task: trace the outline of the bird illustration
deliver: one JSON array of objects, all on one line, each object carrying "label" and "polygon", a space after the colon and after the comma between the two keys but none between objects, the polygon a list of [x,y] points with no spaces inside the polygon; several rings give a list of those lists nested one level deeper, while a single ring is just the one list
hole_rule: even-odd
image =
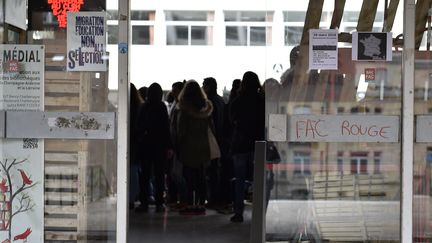
[{"label": "bird illustration", "polygon": [[6,240],[2,241],[2,243],[10,243],[10,240],[8,239],[4,239]]},{"label": "bird illustration", "polygon": [[22,179],[23,181],[23,185],[30,185],[34,182],[31,180],[30,179],[23,170],[19,169],[18,169],[21,174]]},{"label": "bird illustration", "polygon": [[8,191],[8,186],[6,184],[7,180],[6,182],[6,179],[2,179],[1,183],[0,184],[0,190],[3,194],[4,193]]},{"label": "bird illustration", "polygon": [[29,235],[30,235],[32,231],[31,228],[27,228],[27,230],[20,234],[15,236],[14,239],[14,241],[21,240],[23,240],[23,242],[27,242],[27,239]]}]

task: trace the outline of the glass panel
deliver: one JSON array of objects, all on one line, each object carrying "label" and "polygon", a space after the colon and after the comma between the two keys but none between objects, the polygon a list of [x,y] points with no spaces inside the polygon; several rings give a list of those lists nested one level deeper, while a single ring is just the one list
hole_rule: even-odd
[{"label": "glass panel", "polygon": [[253,46],[265,46],[266,44],[266,27],[250,27],[250,45]]},{"label": "glass panel", "polygon": [[118,25],[108,25],[108,44],[117,44],[118,42]]},{"label": "glass panel", "polygon": [[267,18],[268,13],[263,11],[225,11],[225,21],[244,22],[265,22]]},{"label": "glass panel", "polygon": [[[302,132],[311,132],[314,128],[301,127],[291,119],[298,118],[302,114],[313,115],[312,120],[324,123],[326,121],[335,124],[337,119],[353,116],[358,120],[364,117],[378,122],[382,119],[395,116],[399,119],[401,114],[401,52],[393,52],[392,62],[364,62],[352,60],[352,45],[350,41],[340,39],[338,44],[345,47],[338,50],[338,70],[309,70],[309,45],[300,45],[306,13],[309,7],[318,6],[315,10],[322,13],[321,19],[315,19],[321,29],[328,29],[336,1],[322,7],[310,0],[307,4],[290,6],[283,12],[285,47],[290,53],[290,64],[284,63],[284,69],[279,78],[275,72],[271,76],[281,82],[276,85],[270,78],[264,82],[266,97],[266,119],[267,131],[278,128],[279,124],[287,125],[287,142],[274,142],[281,155],[281,162],[268,165],[268,173],[273,174],[272,180],[267,180],[270,197],[266,213],[266,242],[362,242],[367,241],[400,242],[400,224],[401,146],[400,142],[365,142],[340,140],[343,136],[338,135],[338,139],[301,140],[295,137]],[[350,32],[366,20],[359,20],[359,14],[362,7],[362,1],[347,0],[344,9],[340,32]],[[384,1],[379,1],[376,18],[369,31],[382,31]],[[399,4],[393,29],[395,38],[401,32],[403,7]],[[376,73],[373,81],[365,81],[365,68],[371,67]],[[341,133],[339,126],[333,130],[329,128],[326,133],[337,134]],[[283,115],[285,120],[278,122],[274,114]]]},{"label": "glass panel", "polygon": [[303,30],[303,27],[297,27],[285,26],[285,45],[294,46],[300,44],[301,39]]},{"label": "glass panel", "polygon": [[166,11],[165,13],[167,22],[168,21],[207,21],[208,12],[206,11]]},{"label": "glass panel", "polygon": [[[416,43],[415,66],[414,99],[414,112],[415,118],[414,131],[416,132],[414,145],[413,186],[413,229],[412,242],[428,242],[432,241],[432,191],[431,187],[432,183],[432,135],[429,133],[430,129],[432,109],[431,93],[432,77],[432,62],[431,51],[429,43],[431,42],[428,32],[432,29],[430,20],[422,23],[416,20],[416,28],[422,27],[422,31],[416,31],[414,38]],[[416,18],[423,15],[422,12],[427,14],[427,9],[416,12]],[[424,25],[427,26],[423,31]]]},{"label": "glass panel", "polygon": [[191,45],[207,45],[208,43],[208,33],[210,30],[210,28],[205,26],[191,26]]},{"label": "glass panel", "polygon": [[149,26],[132,26],[132,44],[142,44],[146,45],[150,44],[150,28],[153,28]]},{"label": "glass panel", "polygon": [[[44,224],[41,241],[31,238],[38,231],[33,227],[27,242],[75,242],[93,240],[100,242],[115,242],[116,233],[117,177],[117,141],[113,139],[67,139],[60,136],[54,139],[45,139],[40,143],[43,161],[30,161],[42,165],[44,185],[43,194],[40,195],[44,203],[42,215]],[[29,12],[43,11],[37,18],[29,19],[29,28],[27,32],[27,44],[44,46],[43,50],[45,54],[41,71],[44,75],[42,87],[43,110],[53,112],[103,112],[117,112],[117,80],[114,83],[109,81],[110,76],[117,78],[118,25],[107,25],[107,37],[103,45],[107,52],[102,55],[103,62],[107,64],[106,71],[67,71],[67,62],[70,56],[66,54],[68,43],[65,29],[60,28],[48,5],[46,9],[31,9],[29,4]],[[88,9],[86,4],[81,7],[83,13],[97,9],[106,10],[106,3],[94,1],[92,9]],[[117,19],[117,9],[108,9],[108,19]],[[21,220],[17,219],[14,223],[29,224],[30,220]],[[81,127],[75,117],[71,122],[77,122],[75,128]],[[33,170],[29,173],[36,176],[37,170]],[[49,120],[49,124],[57,124]],[[18,233],[14,231],[13,238]],[[24,233],[25,228],[19,233]]]},{"label": "glass panel", "polygon": [[247,44],[247,27],[245,26],[227,26],[226,29],[226,45],[229,46],[246,46]]},{"label": "glass panel", "polygon": [[132,10],[131,13],[131,20],[146,20],[144,21],[154,20],[154,12],[150,11],[142,11]]},{"label": "glass panel", "polygon": [[189,27],[187,26],[167,26],[167,45],[188,45],[189,35]]}]

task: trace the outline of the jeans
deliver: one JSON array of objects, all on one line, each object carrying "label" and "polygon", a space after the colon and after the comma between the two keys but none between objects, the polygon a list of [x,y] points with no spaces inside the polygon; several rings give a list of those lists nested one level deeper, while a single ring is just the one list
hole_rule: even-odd
[{"label": "jeans", "polygon": [[138,199],[139,191],[140,191],[139,184],[139,178],[140,168],[139,164],[134,162],[135,163],[130,163],[130,169],[129,192],[129,203],[132,204]]},{"label": "jeans", "polygon": [[234,209],[234,213],[242,215],[244,210],[245,188],[245,181],[248,176],[250,168],[253,167],[254,155],[252,151],[247,153],[233,154],[233,169],[235,181],[234,182],[234,200],[233,205]]},{"label": "jeans", "polygon": [[206,197],[206,184],[205,177],[204,168],[193,168],[185,166],[183,168],[183,174],[186,184],[186,201],[188,205],[204,205]]}]

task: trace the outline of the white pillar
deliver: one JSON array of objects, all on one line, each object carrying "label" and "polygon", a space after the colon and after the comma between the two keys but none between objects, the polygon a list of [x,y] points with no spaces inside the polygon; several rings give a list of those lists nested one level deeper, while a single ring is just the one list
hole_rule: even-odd
[{"label": "white pillar", "polygon": [[129,65],[130,35],[130,0],[119,0],[119,28],[118,45],[119,49],[118,54],[118,111],[117,150],[117,202],[116,235],[116,242],[127,242],[128,220],[128,194],[129,162],[129,107],[129,88],[130,84],[129,77]]},{"label": "white pillar", "polygon": [[403,90],[402,111],[402,161],[401,172],[402,176],[401,199],[401,242],[404,243],[412,242],[413,234],[413,215],[412,211],[413,207],[413,173],[414,119],[414,82],[415,40],[415,0],[404,0],[404,15],[403,24],[404,42],[402,64],[402,86]]}]

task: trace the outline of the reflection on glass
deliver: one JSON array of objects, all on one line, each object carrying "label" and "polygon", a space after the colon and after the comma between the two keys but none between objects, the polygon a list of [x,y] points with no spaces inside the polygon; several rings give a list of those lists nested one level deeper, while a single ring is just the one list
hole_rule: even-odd
[{"label": "reflection on glass", "polygon": [[[350,142],[329,142],[280,142],[276,143],[282,159],[280,163],[268,167],[268,173],[274,173],[274,182],[269,182],[270,200],[267,210],[266,230],[267,241],[310,242],[362,242],[366,241],[399,242],[400,214],[400,143]],[[266,91],[266,115],[273,113],[292,115],[304,114],[319,115],[344,115],[371,116],[371,120],[377,115],[401,115],[401,61],[397,59],[390,63],[364,63],[351,61],[351,49],[339,49],[339,67],[338,71],[310,70],[305,67],[297,67],[300,74],[294,74],[295,63],[302,58],[302,48],[292,52],[292,67],[285,71],[278,86],[265,85]],[[371,66],[376,69],[376,81],[365,82],[364,69]],[[293,54],[300,50],[299,56]]]},{"label": "reflection on glass", "polygon": [[292,46],[300,44],[301,39],[303,31],[303,27],[285,26],[285,45],[288,46]]}]

